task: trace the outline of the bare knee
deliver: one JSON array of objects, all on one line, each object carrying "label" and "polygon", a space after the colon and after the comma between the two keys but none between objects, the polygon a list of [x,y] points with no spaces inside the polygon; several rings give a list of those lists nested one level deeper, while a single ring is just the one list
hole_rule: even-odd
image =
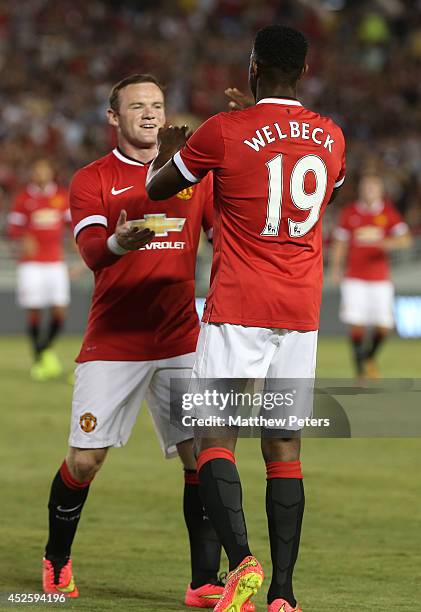
[{"label": "bare knee", "polygon": [[53,306],[51,309],[51,313],[54,318],[59,320],[63,322],[65,320],[66,316],[66,309],[65,307],[57,306]]},{"label": "bare knee", "polygon": [[390,333],[390,328],[386,328],[381,326],[377,326],[376,328],[375,326],[375,333],[383,338],[386,338]]},{"label": "bare knee", "polygon": [[301,441],[299,437],[294,438],[262,438],[261,445],[262,452],[265,462],[274,461],[281,461],[285,462],[290,461],[297,461],[300,457],[300,453]]},{"label": "bare knee", "polygon": [[237,438],[236,434],[233,434],[232,437],[225,436],[220,438],[214,437],[201,437],[196,439],[195,442],[198,452],[213,448],[223,448],[228,450],[233,453],[235,452]]},{"label": "bare knee", "polygon": [[108,450],[107,448],[97,449],[82,449],[71,447],[70,446],[66,461],[70,472],[74,479],[81,483],[92,480],[101,467],[105,459]]}]

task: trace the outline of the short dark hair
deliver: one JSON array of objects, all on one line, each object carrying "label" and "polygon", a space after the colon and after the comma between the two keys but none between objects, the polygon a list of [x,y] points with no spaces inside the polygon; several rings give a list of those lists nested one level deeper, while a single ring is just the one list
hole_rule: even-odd
[{"label": "short dark hair", "polygon": [[133,84],[144,83],[152,83],[156,85],[162,92],[165,96],[165,89],[163,85],[159,82],[157,78],[150,74],[134,74],[129,76],[128,76],[121,80],[112,87],[109,97],[109,103],[110,107],[113,111],[118,112],[120,103],[119,100],[119,92],[123,89],[129,85]]},{"label": "short dark hair", "polygon": [[308,42],[305,36],[299,31],[287,26],[277,25],[270,25],[259,30],[256,35],[253,48],[254,58],[261,72],[273,76],[277,73],[284,80],[291,82],[297,81],[305,65],[305,61],[308,48]]}]

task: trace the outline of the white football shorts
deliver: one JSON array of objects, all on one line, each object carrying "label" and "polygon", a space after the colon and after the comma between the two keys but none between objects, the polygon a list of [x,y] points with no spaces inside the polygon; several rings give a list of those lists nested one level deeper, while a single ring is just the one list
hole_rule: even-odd
[{"label": "white football shorts", "polygon": [[[311,416],[313,407],[313,394],[316,360],[318,331],[297,331],[284,329],[253,327],[229,324],[206,323],[202,325],[198,341],[195,363],[193,367],[192,378],[189,390],[192,394],[214,389],[225,390],[240,389],[232,379],[254,379],[257,385],[261,384],[260,392],[273,391],[277,392],[290,387],[290,379],[301,379],[294,388],[295,398],[289,410],[278,410],[278,414],[288,418],[292,417],[303,418]],[[211,410],[205,406],[194,413],[200,418],[209,414]],[[301,429],[302,427],[292,425],[273,429]]]},{"label": "white football shorts", "polygon": [[341,284],[341,295],[340,320],[349,325],[370,326],[379,326],[387,328],[394,328],[394,323],[393,307],[394,303],[394,290],[393,285],[390,280],[382,281],[369,281],[353,278],[345,278]]},{"label": "white football shorts", "polygon": [[258,379],[273,378],[314,378],[315,374],[318,331],[308,331],[304,332],[284,329],[253,327],[229,324],[209,323],[202,323],[196,351],[196,359],[193,368],[193,377],[206,379],[217,378],[254,378]]},{"label": "white football shorts", "polygon": [[192,438],[194,434],[187,428],[178,428],[170,423],[170,378],[190,378],[195,353],[154,361],[96,361],[80,363],[75,370],[75,383],[72,406],[71,429],[69,440],[71,446],[83,449],[113,447],[121,447],[127,443],[139,412],[142,403],[145,399],[162,449],[167,458],[177,455],[176,444]]},{"label": "white football shorts", "polygon": [[18,265],[17,270],[17,301],[20,307],[27,309],[37,309],[54,306],[58,306],[63,307],[68,305],[70,300],[70,286],[67,265],[63,262],[44,263],[38,262],[26,262]]}]

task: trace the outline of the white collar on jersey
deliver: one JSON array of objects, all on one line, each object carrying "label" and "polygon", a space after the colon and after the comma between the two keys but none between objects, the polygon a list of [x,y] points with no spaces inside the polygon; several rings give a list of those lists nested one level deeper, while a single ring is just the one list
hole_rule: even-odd
[{"label": "white collar on jersey", "polygon": [[285,98],[266,98],[259,100],[260,101],[256,103],[259,104],[267,103],[274,104],[283,105],[302,106],[302,105],[298,100]]},{"label": "white collar on jersey", "polygon": [[144,166],[145,164],[143,163],[127,157],[123,154],[116,148],[115,147],[112,151],[112,152],[119,160],[130,165],[139,166]]},{"label": "white collar on jersey", "polygon": [[34,183],[29,183],[27,187],[28,192],[31,197],[35,197],[41,195],[49,197],[54,196],[58,189],[58,185],[54,182],[50,182],[43,188]]},{"label": "white collar on jersey", "polygon": [[380,200],[381,201],[374,202],[372,206],[370,206],[363,202],[359,201],[357,201],[356,207],[361,213],[377,215],[384,211],[384,202]]}]

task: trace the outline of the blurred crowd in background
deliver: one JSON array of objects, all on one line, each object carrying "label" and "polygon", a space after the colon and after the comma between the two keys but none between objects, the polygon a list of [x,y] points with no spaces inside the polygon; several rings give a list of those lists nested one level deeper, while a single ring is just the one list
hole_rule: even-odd
[{"label": "blurred crowd in background", "polygon": [[167,87],[167,115],[174,121],[181,115],[194,125],[211,115],[228,108],[223,89],[233,85],[247,92],[247,69],[251,43],[258,28],[269,23],[289,24],[305,32],[310,41],[309,74],[300,86],[299,95],[303,102],[315,111],[331,115],[342,126],[347,139],[348,176],[339,204],[355,197],[357,173],[374,168],[384,176],[388,192],[415,231],[421,228],[421,78],[421,1],[417,0],[127,0],[120,1],[82,0],[27,0],[23,2],[0,1],[0,215],[3,220],[14,192],[26,181],[32,160],[43,154],[53,160],[60,180],[66,184],[76,169],[108,152],[113,143],[105,118],[108,94],[112,84],[132,72],[153,72]]}]

